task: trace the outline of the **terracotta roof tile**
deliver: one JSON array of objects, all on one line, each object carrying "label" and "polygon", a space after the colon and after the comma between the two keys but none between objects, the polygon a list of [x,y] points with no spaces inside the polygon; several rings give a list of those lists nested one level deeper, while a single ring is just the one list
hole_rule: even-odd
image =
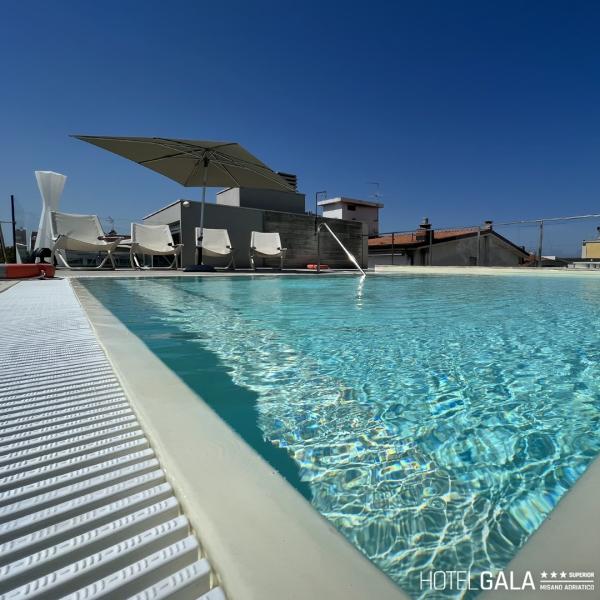
[{"label": "terracotta roof tile", "polygon": [[[406,232],[394,234],[394,246],[398,248],[405,247],[411,247],[415,248],[429,245],[422,235],[422,230],[418,230],[411,232]],[[433,242],[435,243],[448,239],[457,239],[472,236],[478,232],[478,227],[468,227],[466,228],[460,228],[433,230],[434,234]],[[368,244],[369,248],[384,248],[392,245],[392,234],[369,239]],[[481,235],[493,235],[512,246],[524,256],[529,256],[529,253],[492,229],[481,228]],[[417,241],[417,231],[421,234]]]},{"label": "terracotta roof tile", "polygon": [[[457,238],[470,236],[478,230],[475,226],[470,228],[461,228],[434,230],[434,240],[440,240],[450,238]],[[407,245],[420,245],[424,243],[423,240],[417,240],[417,231],[394,234],[394,245],[400,246]],[[370,247],[384,246],[392,244],[392,235],[385,235],[375,238],[369,239],[368,243]],[[483,233],[489,230],[482,230]]]}]

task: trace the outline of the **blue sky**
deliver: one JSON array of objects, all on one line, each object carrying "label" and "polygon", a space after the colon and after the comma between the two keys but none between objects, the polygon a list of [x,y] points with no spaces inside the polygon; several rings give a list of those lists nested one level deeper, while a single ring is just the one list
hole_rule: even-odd
[{"label": "blue sky", "polygon": [[600,2],[445,1],[341,3],[337,2],[226,2],[176,1],[30,2],[3,2],[0,26],[0,118],[3,143],[0,147],[0,218],[7,216],[7,197],[13,192],[30,212],[38,211],[39,201],[33,170],[55,170],[69,175],[61,208],[113,217],[121,226],[177,198],[197,194],[125,160],[68,137],[70,133],[164,136],[239,141],[274,169],[295,172],[310,205],[317,190],[367,199],[374,189],[366,182],[378,180],[386,207],[381,216],[383,230],[412,229],[425,214],[438,226],[469,225],[490,217],[497,221],[600,211]]}]

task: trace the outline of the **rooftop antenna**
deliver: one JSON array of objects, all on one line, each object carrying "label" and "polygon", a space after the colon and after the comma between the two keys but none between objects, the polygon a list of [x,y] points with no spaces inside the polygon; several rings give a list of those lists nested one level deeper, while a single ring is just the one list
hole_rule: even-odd
[{"label": "rooftop antenna", "polygon": [[375,186],[375,191],[369,196],[372,197],[377,202],[379,202],[381,198],[380,187],[380,182],[370,181],[366,184]]},{"label": "rooftop antenna", "polygon": [[2,253],[2,260],[3,264],[8,262],[5,244],[3,235],[2,226],[3,221],[0,221],[0,250]]}]

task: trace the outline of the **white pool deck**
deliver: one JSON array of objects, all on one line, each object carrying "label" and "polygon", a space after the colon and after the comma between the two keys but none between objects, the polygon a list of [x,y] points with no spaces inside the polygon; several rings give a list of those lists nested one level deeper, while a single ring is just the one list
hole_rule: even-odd
[{"label": "white pool deck", "polygon": [[24,281],[0,293],[0,347],[3,353],[0,374],[0,594],[2,599],[49,598],[93,599],[98,598],[199,598],[217,600],[224,597],[210,566],[162,468],[73,291],[68,281]]},{"label": "white pool deck", "polygon": [[[152,598],[261,599],[407,599],[406,595],[349,544],[304,499],[232,431],[214,412],[76,280],[81,277],[156,277],[183,276],[179,271],[60,272],[61,281],[25,281],[8,289],[0,284],[0,347],[3,351],[0,387],[0,598],[57,598],[56,588],[73,598],[126,597]],[[530,570],[537,582],[542,571],[600,571],[600,521],[597,517],[600,492],[600,462],[597,458],[506,568],[520,574]],[[596,276],[600,274],[559,270],[411,267],[376,269],[385,274],[520,274]],[[546,598],[551,592],[485,592],[479,597]],[[163,495],[129,509],[122,504],[159,487]],[[595,593],[560,592],[553,597],[567,598],[598,597],[598,580]],[[132,448],[120,450],[123,434]],[[150,507],[161,504],[156,515],[149,514]],[[109,495],[114,487],[125,490]],[[200,276],[232,276],[227,273]]]},{"label": "white pool deck", "polygon": [[411,266],[389,265],[377,265],[373,270],[373,274],[399,275],[464,275],[509,276],[544,276],[585,277],[600,278],[600,271],[570,269],[562,267],[546,267],[542,268],[530,267],[505,267],[461,266]]}]

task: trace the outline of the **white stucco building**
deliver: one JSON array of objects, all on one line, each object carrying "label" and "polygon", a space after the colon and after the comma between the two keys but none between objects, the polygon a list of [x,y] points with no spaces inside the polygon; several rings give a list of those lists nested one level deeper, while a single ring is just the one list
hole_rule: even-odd
[{"label": "white stucco building", "polygon": [[379,211],[384,205],[380,203],[342,197],[328,199],[318,202],[318,205],[322,207],[324,217],[363,222],[368,225],[368,236],[377,236],[379,233]]}]

